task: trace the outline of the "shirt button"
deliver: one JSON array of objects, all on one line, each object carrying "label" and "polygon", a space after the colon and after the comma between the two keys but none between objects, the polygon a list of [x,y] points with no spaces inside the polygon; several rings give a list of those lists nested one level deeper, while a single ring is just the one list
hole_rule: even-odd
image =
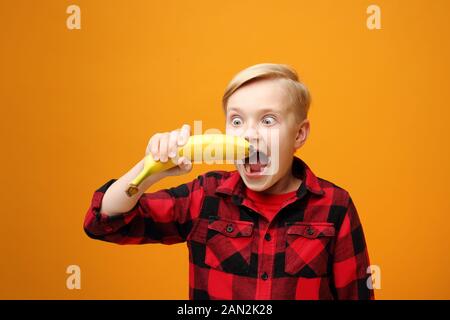
[{"label": "shirt button", "polygon": [[266,235],[265,233],[265,239],[266,241],[270,241],[271,240],[271,236],[268,232]]},{"label": "shirt button", "polygon": [[306,231],[307,231],[308,235],[313,235],[314,233],[314,229],[313,229],[310,227],[308,227]]},{"label": "shirt button", "polygon": [[230,233],[233,232],[234,229],[232,224],[228,224],[226,228],[226,231]]},{"label": "shirt button", "polygon": [[268,274],[265,272],[264,272],[261,277],[263,280],[267,280],[268,278]]}]

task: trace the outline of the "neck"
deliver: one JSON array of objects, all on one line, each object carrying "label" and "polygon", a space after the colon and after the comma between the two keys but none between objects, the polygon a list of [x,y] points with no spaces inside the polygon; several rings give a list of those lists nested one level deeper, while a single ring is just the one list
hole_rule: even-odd
[{"label": "neck", "polygon": [[269,188],[263,191],[263,193],[271,194],[275,194],[288,193],[294,191],[296,191],[300,186],[302,182],[302,180],[296,177],[292,174],[292,165],[291,165],[284,176],[279,180],[272,186]]}]

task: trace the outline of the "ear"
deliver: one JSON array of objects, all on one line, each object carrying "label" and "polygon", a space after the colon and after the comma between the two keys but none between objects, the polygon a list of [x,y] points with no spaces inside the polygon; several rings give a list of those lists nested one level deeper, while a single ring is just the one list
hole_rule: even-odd
[{"label": "ear", "polygon": [[303,146],[307,139],[309,135],[310,129],[310,123],[308,119],[304,119],[297,127],[296,134],[295,142],[294,143],[294,152]]}]

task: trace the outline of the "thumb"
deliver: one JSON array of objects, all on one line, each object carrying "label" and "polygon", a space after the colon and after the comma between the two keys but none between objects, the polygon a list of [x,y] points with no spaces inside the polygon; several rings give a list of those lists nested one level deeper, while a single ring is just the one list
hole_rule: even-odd
[{"label": "thumb", "polygon": [[186,173],[190,172],[192,169],[192,164],[188,158],[184,157],[180,157],[178,160],[178,166],[180,169],[182,171]]},{"label": "thumb", "polygon": [[192,169],[192,163],[185,157],[180,157],[177,161],[177,166],[167,170],[167,174],[169,175],[173,175],[173,176],[185,174],[189,173]]}]

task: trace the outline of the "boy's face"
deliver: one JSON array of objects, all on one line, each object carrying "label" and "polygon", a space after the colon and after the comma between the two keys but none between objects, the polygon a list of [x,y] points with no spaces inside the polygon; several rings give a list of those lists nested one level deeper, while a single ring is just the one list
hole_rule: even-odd
[{"label": "boy's face", "polygon": [[287,90],[279,80],[273,79],[255,81],[245,85],[239,89],[229,97],[226,113],[226,134],[245,137],[252,145],[256,146],[259,152],[249,159],[245,159],[247,164],[237,163],[236,167],[247,187],[256,191],[270,191],[276,183],[289,177],[294,153],[305,142],[309,129],[309,120],[299,121],[297,113],[289,102]]}]

